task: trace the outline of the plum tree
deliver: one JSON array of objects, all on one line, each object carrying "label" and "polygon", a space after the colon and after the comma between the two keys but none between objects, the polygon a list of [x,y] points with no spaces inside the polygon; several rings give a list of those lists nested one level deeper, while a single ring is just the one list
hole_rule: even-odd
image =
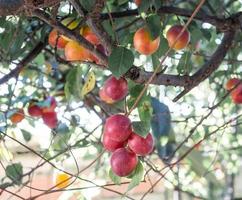
[{"label": "plum tree", "polygon": [[[59,0],[0,0],[0,147],[1,167],[5,174],[0,181],[0,194],[3,199],[13,198],[24,199],[47,199],[49,194],[68,191],[81,198],[87,198],[84,189],[94,189],[106,190],[129,199],[137,199],[133,192],[128,192],[142,182],[150,184],[142,184],[141,199],[150,198],[150,191],[159,192],[157,199],[172,199],[175,195],[200,199],[237,199],[236,183],[235,177],[239,174],[241,154],[241,106],[242,102],[241,49],[241,2],[232,0],[220,1],[213,0],[205,1],[116,0],[71,0],[67,1]],[[34,182],[39,176],[38,170],[46,169],[46,164],[59,173],[65,173],[64,177],[75,178],[76,188],[66,188],[72,181],[53,188],[38,188]],[[40,159],[40,164],[28,167],[20,155],[29,151]],[[127,192],[113,186],[113,183],[127,186]],[[161,196],[169,190],[168,197]],[[31,192],[21,195],[28,188]],[[201,175],[206,175],[206,179],[201,179]],[[7,193],[12,197],[5,197]]]}]

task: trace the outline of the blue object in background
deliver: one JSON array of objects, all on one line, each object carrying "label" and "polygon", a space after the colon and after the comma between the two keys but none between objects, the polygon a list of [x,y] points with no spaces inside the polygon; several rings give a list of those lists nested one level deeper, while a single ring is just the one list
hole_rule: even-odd
[{"label": "blue object in background", "polygon": [[155,139],[155,144],[158,154],[159,157],[165,162],[169,162],[170,158],[170,156],[174,154],[173,153],[175,148],[175,140],[171,130],[171,118],[170,111],[168,107],[168,106],[163,103],[162,103],[157,99],[153,97],[151,97],[151,103],[153,110],[153,115],[151,119],[151,123],[152,133]]}]

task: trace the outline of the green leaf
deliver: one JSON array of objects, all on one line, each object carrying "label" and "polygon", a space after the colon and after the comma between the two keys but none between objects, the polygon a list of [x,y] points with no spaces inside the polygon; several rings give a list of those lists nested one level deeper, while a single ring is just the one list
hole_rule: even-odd
[{"label": "green leaf", "polygon": [[134,56],[131,50],[127,50],[129,49],[122,47],[118,47],[116,48],[115,48],[110,56],[108,61],[109,63],[109,68],[113,75],[117,77],[118,78],[128,71],[132,66],[134,61]]},{"label": "green leaf", "polygon": [[44,54],[38,54],[38,55],[34,60],[35,63],[39,66],[41,66],[45,64],[45,59]]},{"label": "green leaf", "polygon": [[154,5],[157,11],[162,5],[162,1],[160,0],[154,0]]},{"label": "green leaf", "polygon": [[140,94],[144,87],[144,85],[138,85],[133,82],[130,82],[129,87],[129,92],[132,97],[138,97],[139,93]]},{"label": "green leaf", "polygon": [[142,122],[143,121],[150,121],[150,120],[152,116],[153,109],[151,105],[151,101],[150,96],[146,96],[146,97],[140,104],[138,108],[139,116]]},{"label": "green leaf", "polygon": [[148,121],[135,121],[131,123],[133,124],[132,125],[134,132],[142,137],[147,138],[145,137],[149,134],[150,128],[150,122]]},{"label": "green leaf", "polygon": [[62,150],[67,148],[68,146],[68,142],[71,136],[71,135],[70,131],[69,133],[63,134],[58,134],[54,137],[53,142],[53,149],[56,150]]},{"label": "green leaf", "polygon": [[7,53],[9,49],[11,44],[12,44],[12,41],[14,37],[14,33],[16,30],[13,24],[11,23],[6,23],[5,30],[4,32],[0,34],[0,46],[3,50],[4,49]]},{"label": "green leaf", "polygon": [[80,0],[81,5],[85,8],[84,9],[88,10],[86,11],[91,11],[95,3],[95,0]]},{"label": "green leaf", "polygon": [[191,36],[191,43],[194,47],[198,41],[202,38],[204,37],[204,35],[199,27],[191,27],[193,28],[190,34]]},{"label": "green leaf", "polygon": [[[128,29],[123,29],[119,31],[118,31],[117,35],[118,34],[119,43],[124,46],[126,46],[132,43],[133,43],[133,41],[134,33],[130,33],[130,30]],[[128,24],[130,21],[127,21]],[[122,24],[119,26],[122,27]]]},{"label": "green leaf", "polygon": [[142,0],[141,3],[138,8],[139,12],[139,13],[146,12],[150,7],[150,0]]},{"label": "green leaf", "polygon": [[21,48],[26,36],[25,33],[25,32],[26,31],[22,30],[17,33],[18,37],[17,38],[11,46],[9,52],[11,55],[11,59],[16,59],[23,54],[23,49]]},{"label": "green leaf", "polygon": [[[129,97],[127,104],[129,109],[130,108],[131,108],[134,104],[137,98],[142,90],[144,86],[145,85],[139,85],[132,83],[134,82],[129,82],[129,89],[130,99]],[[148,96],[147,98],[147,91],[146,91],[139,102],[138,103],[137,107],[141,106],[143,102],[143,101],[147,100]]]},{"label": "green leaf", "polygon": [[15,163],[11,165],[9,165],[6,167],[6,171],[5,172],[7,177],[11,179],[15,184],[20,185],[22,180],[23,170],[23,168],[21,164],[19,163]]},{"label": "green leaf", "polygon": [[190,51],[187,51],[183,53],[182,57],[181,57],[177,66],[177,70],[179,74],[189,74],[191,72],[192,68],[191,58],[192,54]]},{"label": "green leaf", "polygon": [[113,182],[114,183],[117,185],[120,185],[121,181],[121,177],[120,177],[113,173],[112,169],[110,168],[109,172],[109,176],[110,178]]},{"label": "green leaf", "polygon": [[121,5],[125,4],[129,1],[127,0],[118,0],[118,4]]},{"label": "green leaf", "polygon": [[169,48],[168,42],[166,38],[161,34],[160,37],[160,44],[158,50],[153,54],[157,54],[156,55],[161,57],[162,56],[166,53]]},{"label": "green leaf", "polygon": [[66,81],[64,88],[65,97],[69,100],[71,99],[71,95],[70,88],[71,87],[69,83],[67,82]]},{"label": "green leaf", "polygon": [[72,96],[73,98],[78,100],[81,99],[82,80],[81,74],[82,76],[82,71],[80,67],[76,67],[76,68],[71,69],[68,74],[66,80],[64,91],[65,91],[66,98],[69,100],[70,100]]},{"label": "green leaf", "polygon": [[208,42],[209,42],[212,36],[210,31],[207,29],[200,29],[203,35],[206,39]]},{"label": "green leaf", "polygon": [[115,37],[114,33],[113,28],[109,20],[104,20],[102,23],[102,25],[105,30],[112,38],[113,39],[115,39]]},{"label": "green leaf", "polygon": [[139,184],[144,178],[144,168],[141,162],[139,161],[137,165],[133,175],[132,178],[132,179],[128,187],[127,192],[129,191],[138,185],[139,185]]},{"label": "green leaf", "polygon": [[160,64],[160,59],[166,52],[169,48],[168,42],[166,38],[165,39],[163,35],[160,35],[160,44],[158,49],[155,53],[151,55],[152,57],[153,68],[155,68],[159,66]]},{"label": "green leaf", "polygon": [[22,134],[26,142],[29,142],[30,141],[32,136],[28,131],[21,129]]},{"label": "green leaf", "polygon": [[146,22],[147,22],[147,26],[151,35],[151,37],[153,40],[157,38],[160,34],[161,30],[161,24],[160,17],[157,15],[149,15],[151,16],[147,17]]}]

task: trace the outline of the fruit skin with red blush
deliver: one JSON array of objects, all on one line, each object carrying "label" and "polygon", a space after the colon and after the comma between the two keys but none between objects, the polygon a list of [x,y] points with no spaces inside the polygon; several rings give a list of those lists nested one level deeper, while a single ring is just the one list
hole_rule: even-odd
[{"label": "fruit skin with red blush", "polygon": [[128,140],[128,146],[132,151],[138,155],[143,156],[145,156],[151,153],[154,147],[154,141],[153,137],[150,133],[144,138],[135,133],[132,133]]},{"label": "fruit skin with red blush", "polygon": [[107,119],[104,126],[104,134],[107,134],[111,140],[118,142],[123,142],[128,139],[128,138],[132,132],[131,122],[129,118],[123,115],[119,114],[114,114],[116,115],[113,115],[108,118]]},{"label": "fruit skin with red blush", "polygon": [[64,50],[65,58],[68,61],[86,61],[88,60],[90,56],[90,52],[78,43],[75,41],[71,41],[66,45]]},{"label": "fruit skin with red blush", "polygon": [[55,48],[55,46],[60,49],[66,48],[65,47],[68,42],[68,41],[64,39],[60,34],[59,36],[57,30],[53,29],[50,33],[49,35],[48,42],[50,45],[51,46],[54,48]]},{"label": "fruit skin with red blush", "polygon": [[229,79],[226,83],[225,88],[226,90],[230,90],[237,85],[240,81],[240,79],[236,78],[233,78]]},{"label": "fruit skin with red blush", "polygon": [[99,91],[99,95],[100,99],[108,104],[112,104],[116,102],[115,101],[111,99],[111,98],[107,96],[103,88],[102,87]]},{"label": "fruit skin with red blush", "polygon": [[115,150],[111,156],[111,168],[114,173],[118,176],[122,177],[130,175],[136,167],[138,161],[137,157],[135,153],[125,148],[120,148],[116,150]]},{"label": "fruit skin with red blush", "polygon": [[150,55],[157,51],[157,50],[159,47],[160,41],[160,37],[157,37],[157,38],[153,40],[151,37],[151,35],[148,30],[148,29],[144,27],[142,28],[141,28],[137,31],[136,32],[133,39],[134,48],[141,54],[148,55]]},{"label": "fruit skin with red blush", "polygon": [[233,102],[236,104],[242,104],[242,84],[239,84],[231,93],[231,97]]},{"label": "fruit skin with red blush", "polygon": [[85,35],[84,34],[84,38],[94,45],[96,45],[100,44],[100,41],[94,33],[89,33]]},{"label": "fruit skin with red blush", "polygon": [[57,126],[58,121],[56,112],[45,112],[42,114],[42,118],[44,122],[48,127],[52,129],[52,128],[56,128]]},{"label": "fruit skin with red blush", "polygon": [[112,152],[116,150],[117,149],[124,147],[126,143],[126,141],[122,142],[118,142],[111,139],[110,138],[108,133],[104,133],[103,138],[103,142],[102,140],[103,146],[107,151]]},{"label": "fruit skin with red blush", "polygon": [[111,75],[106,81],[103,87],[103,89],[106,95],[114,101],[118,101],[123,99],[128,93],[128,84],[126,79],[122,78],[117,79],[116,77],[112,76]]},{"label": "fruit skin with red blush", "polygon": [[[95,55],[90,52],[89,59],[90,61],[95,63],[99,65],[104,65],[102,61],[95,56]],[[96,45],[97,50],[98,50],[104,54],[107,55],[107,54],[106,50],[102,44],[97,44],[99,45]]]},{"label": "fruit skin with red blush", "polygon": [[[180,50],[185,48],[188,44],[190,40],[190,33],[185,29],[184,31],[178,39],[177,38],[181,32],[183,28],[183,26],[179,25],[174,25],[176,26],[172,26],[168,31],[167,30],[166,37],[168,41],[169,46],[175,50]],[[175,44],[173,43],[176,42]]]},{"label": "fruit skin with red blush", "polygon": [[34,103],[30,103],[29,107],[28,108],[28,112],[30,116],[35,117],[41,117],[42,115],[42,108]]}]

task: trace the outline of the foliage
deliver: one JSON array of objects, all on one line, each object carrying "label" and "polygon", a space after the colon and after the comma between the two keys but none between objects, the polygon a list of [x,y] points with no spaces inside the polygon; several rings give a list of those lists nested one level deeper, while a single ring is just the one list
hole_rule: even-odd
[{"label": "foliage", "polygon": [[[16,16],[0,16],[0,163],[5,174],[0,183],[0,189],[6,189],[12,186],[24,187],[31,181],[31,177],[41,166],[26,167],[25,163],[14,160],[19,148],[32,153],[57,170],[71,173],[78,183],[82,181],[102,190],[106,190],[111,182],[120,186],[129,183],[126,193],[114,190],[119,195],[132,196],[132,189],[136,187],[143,181],[148,182],[151,174],[155,180],[160,176],[166,191],[177,189],[189,196],[218,199],[222,199],[229,194],[229,180],[239,174],[241,166],[240,160],[242,143],[241,104],[235,104],[231,99],[230,91],[224,90],[224,85],[231,77],[242,78],[241,58],[242,34],[238,24],[225,30],[226,19],[240,15],[241,1],[220,1],[216,0],[206,1],[187,28],[190,33],[190,42],[186,48],[179,51],[171,50],[167,53],[169,47],[166,37],[167,30],[172,26],[178,24],[185,25],[198,3],[194,1],[174,1],[143,0],[138,8],[133,0],[106,0],[100,11],[97,2],[81,0],[77,1],[62,1],[57,12],[54,6],[37,10],[46,14],[42,17],[35,11],[28,17],[23,13]],[[133,131],[144,137],[151,131],[155,139],[155,147],[152,153],[146,157],[139,157],[139,161],[132,175],[121,179],[110,170],[109,153],[103,152],[102,139],[102,126],[106,118],[115,113],[127,113],[132,121]],[[48,36],[53,27],[59,29],[59,37],[64,36],[74,39],[88,50],[89,59],[74,62],[65,61],[65,50],[51,47],[48,43]],[[113,103],[102,101],[98,93],[111,73],[118,78],[122,77],[128,80],[128,95],[121,101]],[[140,55],[133,46],[133,35],[142,26],[147,26],[152,39],[160,37],[160,48],[152,55]],[[57,102],[56,112],[59,124],[51,130],[41,118],[29,116],[28,107],[32,101],[41,107],[51,107],[51,103],[46,101],[46,97],[54,97]],[[234,31],[235,35],[223,59],[221,63],[216,59],[220,59],[219,54],[210,66],[218,65],[216,69],[206,69],[203,76],[210,75],[204,80],[192,76],[213,58],[216,50],[221,44],[225,35]],[[100,45],[84,39],[79,35],[80,29],[88,25],[100,41]],[[61,24],[62,20],[71,16],[80,23],[76,30],[69,30]],[[11,123],[10,118],[20,108],[24,108],[25,119],[17,124]],[[93,20],[82,16],[71,6],[74,2],[78,2],[84,14],[89,17],[95,10],[100,15]],[[76,175],[64,167],[67,162],[80,172]],[[171,101],[184,90],[188,92],[176,102]],[[149,79],[157,68],[157,73],[145,91]],[[95,181],[101,178],[106,182],[102,187]],[[84,163],[83,170],[78,168],[78,163]],[[32,146],[33,140],[38,143],[38,147]],[[43,44],[40,52],[35,49]],[[86,171],[86,166],[95,174]],[[78,159],[75,155],[74,151],[78,152]],[[75,191],[83,195],[81,190]],[[238,23],[237,17],[233,22]],[[101,6],[103,1],[98,0]]]}]

